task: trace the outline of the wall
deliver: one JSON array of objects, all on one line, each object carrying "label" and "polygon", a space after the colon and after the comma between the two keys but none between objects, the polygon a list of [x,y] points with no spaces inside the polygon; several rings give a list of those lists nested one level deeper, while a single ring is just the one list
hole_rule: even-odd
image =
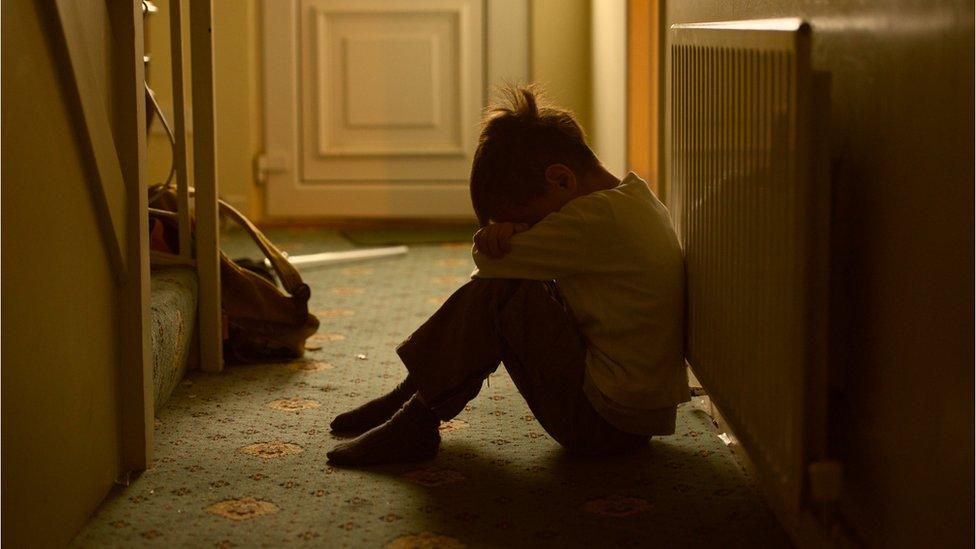
[{"label": "wall", "polygon": [[246,212],[259,213],[261,205],[261,197],[254,182],[253,159],[260,150],[262,126],[260,112],[259,49],[260,43],[257,33],[258,6],[256,0],[214,0],[214,35],[215,77],[217,174],[218,188],[225,199]]},{"label": "wall", "polygon": [[[261,195],[254,181],[253,158],[261,149],[261,122],[258,21],[259,11],[257,0],[213,0],[214,77],[215,81],[217,182],[222,197],[246,213],[258,218],[261,211]],[[152,57],[149,81],[169,121],[173,123],[169,17],[170,0],[155,0],[160,12],[150,18],[149,42],[147,47]],[[153,126],[149,141],[149,182],[162,182],[168,174],[171,158],[170,147],[161,126],[157,121]],[[187,5],[184,0],[183,18],[187,25]],[[188,42],[184,49],[188,67]],[[185,100],[189,102],[189,82]]]},{"label": "wall", "polygon": [[831,143],[835,175],[835,250],[836,257],[833,378],[837,391],[830,410],[833,451],[846,465],[846,480],[841,512],[867,546],[971,546],[973,537],[973,330],[973,206],[974,200],[973,5],[961,0],[896,0],[872,5],[856,0],[754,0],[732,3],[720,0],[702,0],[695,2],[669,2],[666,23],[791,16],[805,17],[814,27],[814,66],[832,73]]},{"label": "wall", "polygon": [[[146,78],[170,124],[175,124],[172,102],[173,95],[172,90],[169,18],[169,0],[154,0],[159,12],[150,16],[145,27],[146,44],[145,49],[151,60],[146,73]],[[148,184],[154,184],[164,181],[170,169],[172,156],[169,143],[160,122],[156,120],[152,124],[147,144]],[[187,77],[185,97],[189,97],[190,82],[188,72]],[[188,65],[189,53],[184,46],[184,59]],[[183,20],[187,22],[187,15],[184,9]]]},{"label": "wall", "polygon": [[592,38],[592,74],[591,78],[593,123],[591,139],[594,150],[606,168],[617,177],[624,177],[628,171],[627,146],[627,106],[628,61],[627,30],[628,6],[626,0],[601,0],[592,4],[591,18]]},{"label": "wall", "polygon": [[[2,169],[2,339],[2,488],[2,526],[4,541],[12,546],[54,546],[67,544],[109,490],[119,470],[120,434],[118,389],[119,361],[115,280],[91,204],[85,170],[49,40],[52,29],[38,3],[31,0],[11,0],[2,2]],[[105,63],[110,46],[104,3],[90,0],[87,9],[93,63]],[[109,204],[124,205],[124,201],[109,196]],[[106,90],[105,104],[113,104]]]},{"label": "wall", "polygon": [[531,78],[543,86],[552,101],[574,112],[587,134],[591,136],[593,127],[591,76],[591,29],[590,20],[591,4],[589,0],[532,0],[530,5],[531,29]]}]

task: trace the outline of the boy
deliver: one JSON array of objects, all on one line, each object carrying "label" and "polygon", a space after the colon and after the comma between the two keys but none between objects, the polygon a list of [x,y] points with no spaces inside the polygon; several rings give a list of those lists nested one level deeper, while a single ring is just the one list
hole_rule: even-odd
[{"label": "boy", "polygon": [[362,435],[328,452],[329,463],[352,466],[429,459],[436,455],[439,444],[438,422],[452,419],[479,391],[483,381],[502,361],[538,421],[555,440],[571,451],[592,454],[615,454],[644,446],[652,435],[673,434],[676,404],[689,399],[683,353],[684,273],[682,253],[667,211],[641,179],[631,173],[622,182],[606,171],[586,143],[584,133],[570,112],[540,103],[533,87],[505,89],[507,104],[489,109],[474,158],[470,181],[472,203],[482,228],[474,236],[473,256],[477,267],[470,281],[455,292],[435,314],[396,349],[409,373],[395,390],[333,420],[332,430]]}]

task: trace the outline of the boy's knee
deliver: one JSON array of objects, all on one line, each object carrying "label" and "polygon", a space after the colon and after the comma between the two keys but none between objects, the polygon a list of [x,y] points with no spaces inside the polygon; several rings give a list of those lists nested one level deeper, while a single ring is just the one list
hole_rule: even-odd
[{"label": "boy's knee", "polygon": [[523,279],[495,278],[472,278],[468,284],[488,291],[497,292],[508,292],[516,290],[524,283],[533,282]]},{"label": "boy's knee", "polygon": [[520,279],[488,278],[474,278],[467,284],[479,292],[483,292],[493,301],[499,305],[505,305],[511,298],[517,294],[523,295],[532,293],[547,294],[544,282],[534,280]]}]

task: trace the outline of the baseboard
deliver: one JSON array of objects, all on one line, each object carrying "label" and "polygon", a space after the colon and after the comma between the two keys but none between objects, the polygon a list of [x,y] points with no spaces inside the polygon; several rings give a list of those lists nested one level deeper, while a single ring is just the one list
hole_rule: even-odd
[{"label": "baseboard", "polygon": [[[822,512],[828,521],[817,517],[811,510],[805,509],[798,512],[785,508],[766,483],[745,449],[740,443],[721,413],[708,396],[702,392],[699,396],[692,396],[691,405],[707,414],[711,419],[716,432],[730,449],[736,462],[746,474],[755,479],[761,496],[773,512],[795,546],[801,549],[846,548],[861,547],[838,516],[830,515],[830,510],[826,509]],[[697,385],[697,380],[692,377],[690,382],[693,387]]]}]

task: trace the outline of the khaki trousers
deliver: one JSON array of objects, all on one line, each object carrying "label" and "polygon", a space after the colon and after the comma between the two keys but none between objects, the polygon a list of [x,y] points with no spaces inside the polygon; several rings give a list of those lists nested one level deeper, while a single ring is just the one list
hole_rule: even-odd
[{"label": "khaki trousers", "polygon": [[627,433],[612,426],[595,411],[583,391],[585,369],[586,343],[553,282],[505,279],[473,279],[456,291],[434,314],[396,349],[422,399],[438,418],[445,421],[455,417],[480,390],[484,379],[502,363],[542,427],[561,445],[572,451],[589,454],[613,454],[635,449],[647,443],[649,436]]}]

